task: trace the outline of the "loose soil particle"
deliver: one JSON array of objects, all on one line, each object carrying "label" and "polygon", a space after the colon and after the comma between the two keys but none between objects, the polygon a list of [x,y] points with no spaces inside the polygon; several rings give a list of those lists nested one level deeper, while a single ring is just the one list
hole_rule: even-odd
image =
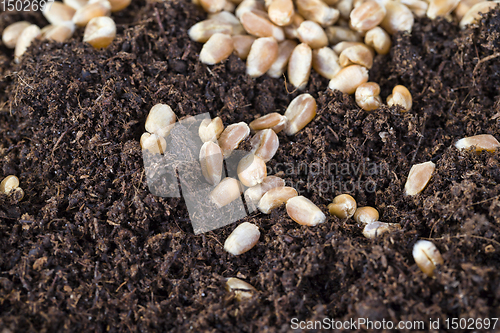
[{"label": "loose soil particle", "polygon": [[[0,325],[2,332],[107,331],[175,331],[252,332],[290,331],[290,319],[313,320],[368,317],[372,320],[433,320],[459,317],[485,318],[500,317],[500,197],[500,152],[475,154],[450,146],[460,137],[489,133],[500,139],[500,56],[500,17],[497,11],[482,20],[478,28],[460,31],[455,24],[442,20],[417,19],[412,34],[396,34],[390,55],[377,57],[369,78],[381,85],[384,99],[396,84],[403,84],[413,93],[413,109],[405,114],[387,106],[369,113],[357,108],[352,97],[325,89],[329,81],[313,73],[305,91],[317,98],[319,115],[303,130],[291,138],[280,133],[280,149],[269,165],[292,185],[305,180],[310,186],[296,186],[300,193],[315,202],[325,212],[334,196],[350,189],[359,206],[368,205],[379,208],[382,221],[401,224],[402,229],[375,240],[363,238],[360,227],[329,215],[326,223],[313,228],[298,225],[287,217],[284,207],[265,215],[255,213],[242,220],[259,225],[261,240],[255,248],[237,258],[225,252],[222,245],[236,223],[195,237],[183,199],[155,197],[148,192],[139,140],[148,111],[156,103],[168,103],[180,118],[205,112],[221,117],[225,125],[242,121],[249,122],[263,114],[283,110],[297,94],[283,79],[246,77],[245,64],[234,55],[222,64],[207,67],[197,60],[202,45],[189,40],[186,30],[206,15],[192,4],[176,0],[168,2],[134,1],[132,7],[118,14],[118,39],[106,50],[96,50],[81,42],[82,30],[66,44],[36,41],[17,66],[12,61],[12,51],[0,46],[0,123],[1,175],[17,174],[26,196],[22,201],[0,194]],[[436,279],[427,279],[412,260],[411,248],[418,238],[431,238],[443,255],[445,265],[436,270]],[[428,187],[414,198],[401,195],[411,165],[430,160],[436,162],[436,171]],[[224,289],[224,278],[234,276],[244,279],[259,290],[259,296],[240,303]],[[0,12],[0,30],[21,18],[44,26],[42,15]],[[331,165],[333,174],[296,172],[299,163]]]}]

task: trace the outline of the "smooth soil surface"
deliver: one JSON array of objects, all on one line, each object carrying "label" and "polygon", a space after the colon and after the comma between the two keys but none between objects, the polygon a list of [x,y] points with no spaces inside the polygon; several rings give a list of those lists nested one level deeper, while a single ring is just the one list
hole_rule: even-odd
[{"label": "smooth soil surface", "polygon": [[[0,45],[0,176],[17,175],[25,195],[23,199],[0,194],[0,332],[122,332],[126,331],[221,332],[290,332],[292,320],[354,319],[423,321],[428,331],[430,318],[440,321],[440,331],[446,330],[446,318],[500,318],[500,153],[458,151],[452,144],[461,137],[488,133],[500,140],[500,17],[497,12],[485,17],[478,26],[461,32],[454,21],[417,19],[412,33],[393,36],[393,48],[388,56],[377,56],[369,80],[380,83],[384,101],[396,84],[404,84],[413,94],[413,109],[405,113],[393,106],[366,113],[355,104],[353,97],[328,90],[328,80],[313,72],[305,90],[318,100],[318,116],[303,130],[291,137],[279,133],[280,147],[268,166],[327,213],[327,222],[316,227],[300,226],[288,217],[284,206],[267,215],[254,213],[239,222],[204,234],[194,235],[183,199],[154,197],[148,190],[139,141],[149,109],[156,103],[168,103],[179,118],[206,112],[222,118],[225,126],[276,111],[283,114],[289,102],[299,94],[283,79],[246,77],[245,64],[235,54],[219,65],[207,66],[197,61],[202,45],[189,40],[186,30],[207,16],[192,3],[177,0],[165,2],[135,1],[130,8],[116,15],[118,37],[108,49],[96,50],[82,42],[82,28],[65,44],[37,40],[17,65],[13,61],[13,52]],[[401,229],[374,240],[366,239],[354,221],[331,217],[326,207],[336,195],[346,191],[355,197],[359,206],[371,205],[379,210],[381,221],[400,224]],[[236,257],[223,251],[223,243],[232,230],[244,220],[256,224],[262,233],[258,245],[248,252]],[[431,239],[445,258],[434,279],[426,277],[413,261],[412,247],[418,239]],[[431,160],[437,165],[429,186],[416,197],[404,196],[404,187],[411,165]],[[224,288],[227,277],[240,277],[259,290],[253,298],[240,302]],[[22,14],[0,12],[0,32],[9,24],[22,19],[44,26],[48,24],[40,13]],[[247,141],[240,147],[250,149]]]}]

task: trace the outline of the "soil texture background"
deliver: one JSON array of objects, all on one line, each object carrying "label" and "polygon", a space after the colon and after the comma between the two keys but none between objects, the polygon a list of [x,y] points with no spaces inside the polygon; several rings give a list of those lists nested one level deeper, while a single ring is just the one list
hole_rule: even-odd
[{"label": "soil texture background", "polygon": [[[176,0],[164,2],[140,0],[116,16],[118,35],[109,48],[99,51],[82,42],[81,30],[67,43],[36,41],[18,64],[13,63],[13,52],[0,45],[0,176],[17,175],[26,196],[21,200],[0,194],[0,332],[156,332],[289,332],[292,318],[307,320],[366,318],[374,319],[424,321],[428,330],[429,318],[443,322],[448,318],[500,318],[500,153],[458,151],[452,144],[461,137],[490,133],[500,140],[500,17],[497,11],[483,18],[478,26],[462,31],[454,21],[417,19],[412,34],[395,34],[390,55],[377,57],[369,79],[380,84],[384,101],[396,84],[406,85],[413,95],[413,109],[407,113],[385,106],[373,112],[361,111],[351,96],[327,90],[328,81],[313,72],[305,90],[318,101],[318,115],[306,128],[290,138],[280,132],[280,149],[268,165],[290,184],[304,184],[296,188],[324,211],[335,195],[349,191],[361,206],[369,205],[378,208],[381,221],[401,224],[401,229],[374,240],[366,239],[357,224],[328,215],[325,224],[310,228],[293,223],[283,207],[267,215],[254,213],[239,222],[201,235],[194,235],[183,199],[154,197],[148,190],[139,141],[149,109],[156,103],[168,103],[179,118],[206,112],[222,118],[225,126],[276,111],[282,113],[297,94],[284,80],[263,76],[255,80],[245,75],[245,63],[234,55],[220,65],[207,66],[197,61],[202,45],[189,40],[187,30],[206,15],[191,2]],[[236,258],[223,250],[223,243],[232,230],[244,220],[256,224],[261,232],[260,243],[250,251]],[[434,280],[425,276],[416,265],[411,254],[415,241],[430,238],[442,253],[445,264],[437,269]],[[428,187],[416,197],[405,197],[403,188],[411,165],[431,160],[436,163],[436,171]],[[227,277],[240,277],[257,288],[257,296],[240,303],[224,287]],[[13,22],[24,19],[44,27],[47,23],[41,14],[0,13],[0,31]],[[330,165],[330,172],[297,171],[286,166]]]}]

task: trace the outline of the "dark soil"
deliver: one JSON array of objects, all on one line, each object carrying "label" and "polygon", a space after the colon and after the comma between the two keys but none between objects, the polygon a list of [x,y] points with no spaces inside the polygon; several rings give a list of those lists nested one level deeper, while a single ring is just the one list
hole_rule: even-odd
[{"label": "dark soil", "polygon": [[[65,44],[36,41],[18,66],[12,62],[12,51],[0,47],[0,177],[16,174],[25,193],[24,200],[0,195],[0,332],[110,331],[253,332],[291,331],[291,320],[355,319],[425,321],[440,319],[442,332],[446,318],[500,318],[500,151],[479,154],[455,149],[451,144],[465,136],[488,133],[500,138],[500,15],[496,12],[485,18],[477,28],[460,31],[455,23],[418,19],[412,34],[395,35],[390,55],[377,57],[370,79],[381,84],[384,100],[395,84],[405,84],[413,94],[413,108],[408,114],[387,106],[369,113],[358,109],[352,97],[327,90],[328,81],[313,73],[306,90],[318,100],[318,116],[303,130],[291,138],[280,133],[280,148],[269,166],[323,210],[337,193],[350,192],[360,204],[377,207],[382,221],[401,224],[402,229],[372,241],[364,238],[358,225],[328,215],[327,223],[311,228],[298,225],[287,216],[284,207],[268,216],[254,213],[242,220],[257,224],[261,231],[260,242],[250,251],[237,257],[225,253],[222,244],[238,223],[195,236],[183,199],[154,197],[148,190],[139,140],[148,111],[155,103],[169,103],[179,118],[205,112],[221,117],[225,125],[254,118],[273,111],[283,112],[297,94],[280,79],[246,77],[245,64],[234,55],[220,65],[206,67],[197,60],[202,45],[190,41],[185,31],[205,15],[192,4],[176,0],[167,2],[135,1],[131,8],[118,15],[118,38],[107,50],[96,50],[81,42],[82,30]],[[436,279],[427,278],[415,264],[411,252],[416,239],[432,239],[441,252],[446,263],[436,270]],[[404,184],[411,165],[430,160],[437,164],[433,179],[423,193],[412,198],[403,196]],[[224,289],[225,278],[235,276],[248,281],[260,292],[254,298],[240,303]],[[0,29],[21,18],[44,26],[42,15],[0,13]],[[330,165],[330,173],[324,168],[317,172],[318,165]]]}]

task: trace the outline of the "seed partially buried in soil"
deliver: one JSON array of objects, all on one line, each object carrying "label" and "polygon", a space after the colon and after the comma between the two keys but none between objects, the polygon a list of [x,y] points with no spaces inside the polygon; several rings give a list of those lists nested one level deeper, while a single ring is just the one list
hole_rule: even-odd
[{"label": "seed partially buried in soil", "polygon": [[408,89],[404,86],[400,85],[398,85],[393,88],[392,94],[387,97],[387,102],[388,106],[392,106],[397,105],[401,106],[404,112],[410,111],[410,110],[412,106],[412,96]]},{"label": "seed partially buried in soil", "polygon": [[358,86],[355,92],[355,100],[357,104],[361,108],[366,111],[371,111],[379,108],[382,104],[382,100],[380,96],[379,97],[380,91],[380,87],[377,83],[373,82],[368,82],[362,84]]},{"label": "seed partially buried in soil", "polygon": [[427,276],[432,277],[434,276],[434,271],[437,265],[441,265],[445,263],[439,251],[433,243],[429,241],[425,240],[420,240],[415,243],[412,252],[414,259],[418,266]]},{"label": "seed partially buried in soil", "polygon": [[389,223],[377,221],[366,224],[362,232],[365,237],[370,239],[374,239],[380,236],[385,233],[390,232],[390,231],[400,229],[401,227],[399,224],[395,223]]},{"label": "seed partially buried in soil", "polygon": [[19,187],[19,180],[16,176],[12,175],[9,175],[2,180],[0,184],[0,192],[7,194],[8,194],[14,189]]},{"label": "seed partially buried in soil", "polygon": [[494,9],[498,5],[498,1],[482,1],[475,4],[468,10],[460,21],[459,26],[463,29],[468,25],[477,23],[481,18],[481,14],[485,14]]},{"label": "seed partially buried in soil", "polygon": [[24,197],[24,191],[19,186],[19,180],[16,176],[12,175],[8,175],[10,176],[5,177],[0,184],[0,192],[11,196],[11,198],[14,202],[18,202],[22,200]]},{"label": "seed partially buried in soil", "polygon": [[230,292],[234,292],[235,296],[238,301],[242,301],[250,298],[257,293],[257,291],[253,286],[246,282],[237,278],[232,277],[227,279],[226,284],[226,289]]},{"label": "seed partially buried in soil", "polygon": [[493,136],[489,134],[481,134],[473,136],[469,137],[466,137],[459,140],[455,143],[455,147],[460,150],[467,149],[474,147],[476,152],[480,152],[486,150],[493,153],[496,149],[500,148],[500,144],[497,139]]}]

